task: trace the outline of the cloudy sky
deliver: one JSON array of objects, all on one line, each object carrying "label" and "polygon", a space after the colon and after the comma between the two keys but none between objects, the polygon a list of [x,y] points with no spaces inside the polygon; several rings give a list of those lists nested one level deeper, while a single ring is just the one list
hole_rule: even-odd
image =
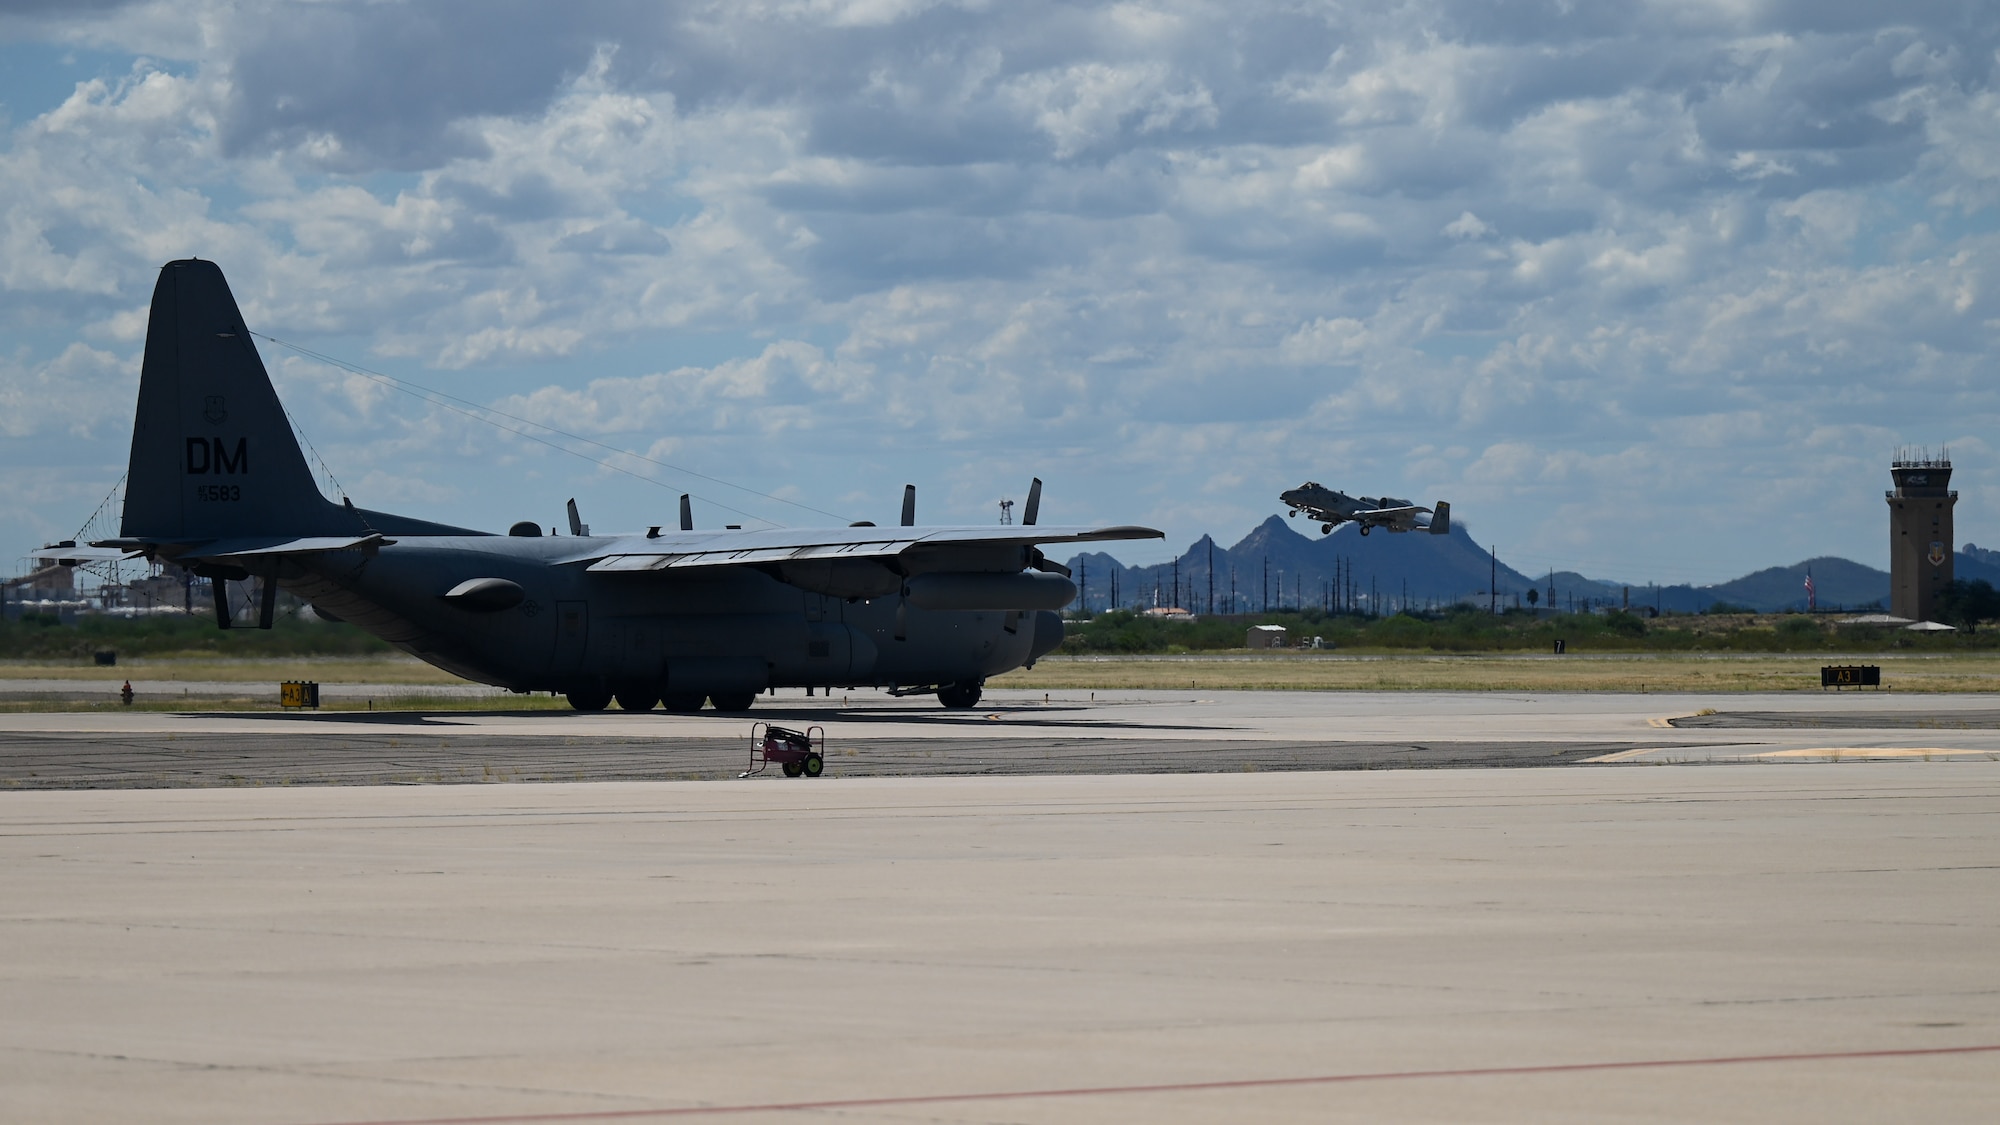
[{"label": "cloudy sky", "polygon": [[357,503],[497,529],[520,517],[555,524],[572,495],[599,531],[671,521],[677,492],[693,491],[703,525],[894,520],[903,483],[917,482],[924,522],[991,523],[1034,474],[1047,479],[1044,522],[1147,522],[1169,543],[1125,550],[1127,562],[1157,562],[1206,531],[1232,543],[1302,480],[1453,504],[1459,518],[1523,572],[1565,567],[1616,580],[1702,583],[1826,553],[1886,567],[1886,466],[1899,446],[1949,446],[1957,465],[1959,542],[2000,542],[2000,53],[2000,15],[1990,3],[1861,0],[1067,4],[838,0],[235,3],[0,0],[0,482],[0,557],[76,531],[123,472],[148,296],[161,262],[196,255],[224,266],[252,328],[327,357],[513,416],[502,430],[442,402],[266,342],[263,351],[298,425]]}]

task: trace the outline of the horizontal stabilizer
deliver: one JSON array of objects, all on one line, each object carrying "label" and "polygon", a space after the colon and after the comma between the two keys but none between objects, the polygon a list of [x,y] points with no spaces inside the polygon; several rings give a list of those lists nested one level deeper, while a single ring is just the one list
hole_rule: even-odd
[{"label": "horizontal stabilizer", "polygon": [[135,557],[139,552],[126,548],[91,546],[79,546],[74,543],[46,545],[31,554],[36,560],[53,559],[61,565],[70,566],[86,563],[124,561]]},{"label": "horizontal stabilizer", "polygon": [[125,539],[101,541],[93,546],[111,546],[133,551],[152,551],[164,549],[175,560],[230,559],[320,553],[390,545],[396,542],[376,532],[360,536],[278,537],[269,536],[198,541]]}]

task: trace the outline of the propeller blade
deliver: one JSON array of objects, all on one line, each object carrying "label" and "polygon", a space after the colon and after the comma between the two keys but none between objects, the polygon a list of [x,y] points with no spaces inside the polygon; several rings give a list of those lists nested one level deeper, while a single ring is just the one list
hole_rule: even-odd
[{"label": "propeller blade", "polygon": [[691,499],[689,494],[680,494],[680,531],[693,531],[694,527],[691,506]]},{"label": "propeller blade", "polygon": [[1031,526],[1036,524],[1040,505],[1042,486],[1042,480],[1038,478],[1033,478],[1026,503],[1022,522],[1024,526]]},{"label": "propeller blade", "polygon": [[916,486],[912,484],[906,484],[904,492],[901,515],[901,526],[909,527],[915,525],[916,500]]},{"label": "propeller blade", "polygon": [[567,503],[567,512],[570,529],[573,536],[583,537],[589,534],[588,527],[582,523],[575,499],[571,498]]},{"label": "propeller blade", "polygon": [[896,641],[907,641],[907,599],[906,591],[904,595],[899,595],[898,603],[895,615],[893,636]]}]

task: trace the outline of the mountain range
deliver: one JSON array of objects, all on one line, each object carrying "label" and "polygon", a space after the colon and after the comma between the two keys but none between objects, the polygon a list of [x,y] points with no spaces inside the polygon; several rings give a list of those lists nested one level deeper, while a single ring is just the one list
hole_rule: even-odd
[{"label": "mountain range", "polygon": [[[1460,521],[1446,535],[1376,532],[1364,537],[1349,523],[1326,535],[1303,535],[1275,514],[1229,548],[1204,535],[1174,561],[1130,568],[1104,552],[1081,553],[1068,561],[1086,609],[1178,607],[1198,613],[1253,613],[1276,608],[1427,609],[1457,603],[1552,606],[1566,611],[1625,606],[1686,613],[1702,612],[1719,602],[1765,612],[1807,608],[1805,578],[1811,574],[1819,609],[1881,610],[1889,600],[1889,573],[1841,558],[1826,556],[1758,571],[1715,586],[1642,586],[1595,579],[1567,570],[1529,577],[1492,558]],[[1954,558],[1955,576],[2000,584],[2000,552],[1966,544]]]}]

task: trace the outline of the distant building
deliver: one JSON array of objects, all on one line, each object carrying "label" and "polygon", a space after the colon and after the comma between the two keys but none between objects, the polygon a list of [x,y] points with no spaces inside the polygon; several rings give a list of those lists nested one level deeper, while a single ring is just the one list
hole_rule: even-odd
[{"label": "distant building", "polygon": [[1895,489],[1885,493],[1890,512],[1891,614],[1919,622],[1933,620],[1938,600],[1953,580],[1953,509],[1959,494],[1948,489],[1952,467],[1947,457],[1899,457],[1891,463]]},{"label": "distant building", "polygon": [[1274,625],[1257,625],[1249,628],[1246,634],[1246,647],[1253,649],[1270,649],[1288,647],[1288,633],[1285,627]]}]

